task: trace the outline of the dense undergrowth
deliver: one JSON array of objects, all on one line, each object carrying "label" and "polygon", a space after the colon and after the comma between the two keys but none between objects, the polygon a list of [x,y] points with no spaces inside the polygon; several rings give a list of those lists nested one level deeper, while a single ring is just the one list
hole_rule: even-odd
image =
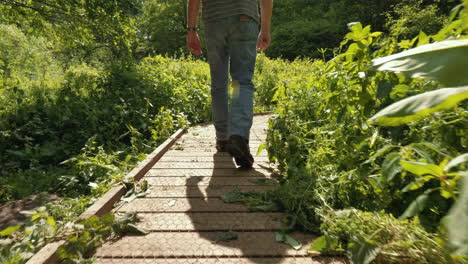
[{"label": "dense undergrowth", "polygon": [[[60,58],[50,52],[47,41],[43,38],[27,37],[14,26],[0,25],[0,31],[7,41],[2,41],[2,57],[7,63],[6,70],[2,69],[0,79],[0,199],[7,207],[9,202],[25,198],[32,194],[58,194],[59,200],[45,204],[39,212],[23,212],[30,219],[5,230],[0,235],[9,237],[1,240],[0,263],[22,263],[47,242],[64,237],[78,216],[111,187],[122,182],[125,174],[176,130],[191,124],[210,121],[211,112],[209,93],[208,67],[206,63],[188,58],[175,59],[158,56],[144,59],[133,65],[116,63],[106,67],[97,63],[72,63],[64,66]],[[96,231],[102,241],[102,232],[109,233],[109,221],[94,219]],[[76,241],[75,246],[90,242],[90,237]],[[70,258],[77,254],[64,254]]]},{"label": "dense undergrowth", "polygon": [[[387,72],[377,72],[368,67],[372,59],[396,53],[415,46],[460,36],[460,24],[430,36],[423,33],[413,40],[401,40],[394,36],[385,36],[357,23],[352,27],[335,59],[329,61],[301,59],[289,61],[258,56],[255,78],[257,111],[274,110],[277,115],[271,120],[267,143],[270,158],[278,163],[284,174],[279,190],[264,196],[275,201],[287,212],[291,225],[306,231],[325,234],[313,248],[331,254],[349,254],[354,263],[364,263],[358,253],[367,252],[380,263],[451,263],[443,222],[445,217],[459,195],[461,180],[448,174],[441,178],[415,175],[404,168],[405,162],[419,162],[441,167],[450,159],[468,151],[468,113],[466,100],[454,109],[434,114],[411,124],[394,127],[370,126],[367,120],[384,107],[409,96],[439,88],[437,83]],[[75,241],[63,256],[81,263],[87,262],[82,253],[124,227],[115,224],[113,215],[72,225],[77,216],[113,185],[121,183],[126,173],[177,129],[210,120],[209,78],[208,64],[191,58],[149,57],[133,64],[117,61],[108,64],[98,60],[70,61],[52,51],[53,43],[42,37],[25,35],[17,26],[1,24],[0,88],[0,202],[5,203],[37,193],[55,193],[61,198],[27,214],[31,220],[1,232],[0,262],[5,263],[23,263],[46,242],[68,236]],[[423,205],[413,203],[424,199]]]},{"label": "dense undergrowth", "polygon": [[[304,230],[325,235],[312,249],[332,253],[346,253],[354,263],[368,263],[375,259],[378,263],[464,263],[461,256],[448,256],[453,249],[447,239],[444,223],[449,210],[457,200],[466,170],[466,165],[460,166],[460,173],[450,173],[443,168],[449,160],[468,152],[468,104],[466,100],[457,107],[399,126],[373,126],[367,121],[380,110],[404,98],[441,87],[438,83],[423,79],[414,79],[401,74],[375,71],[371,66],[373,59],[389,55],[434,41],[457,38],[465,38],[468,21],[465,12],[462,20],[452,22],[435,34],[429,36],[423,33],[414,39],[400,41],[393,37],[387,37],[378,32],[371,32],[370,26],[363,28],[360,24],[350,25],[351,32],[347,34],[342,44],[343,52],[330,61],[293,61],[284,72],[282,62],[274,61],[267,63],[272,70],[281,73],[276,75],[275,92],[271,98],[276,105],[275,116],[270,122],[267,144],[270,159],[276,161],[285,174],[280,189],[270,195],[288,212],[291,223]],[[462,247],[455,255],[466,254],[466,246]],[[466,71],[460,75],[453,74],[453,81],[466,75]],[[421,167],[434,169],[436,171],[420,171]]]}]

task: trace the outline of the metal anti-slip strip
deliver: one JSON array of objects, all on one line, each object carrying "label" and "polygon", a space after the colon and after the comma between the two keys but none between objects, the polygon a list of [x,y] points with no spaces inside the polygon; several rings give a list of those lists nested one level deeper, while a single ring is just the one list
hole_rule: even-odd
[{"label": "metal anti-slip strip", "polygon": [[232,228],[234,229],[222,229],[202,230],[151,230],[144,229],[147,231],[151,233],[205,233],[233,231],[237,232],[248,233],[269,232],[274,232],[282,230],[284,230],[280,228],[276,229],[254,229],[250,230],[240,229],[236,229]]},{"label": "metal anti-slip strip", "polygon": [[[247,258],[251,259],[274,258],[278,258],[282,259],[287,258],[312,258],[306,254],[299,254],[297,255],[260,255],[262,256],[256,255],[241,255],[243,256],[235,255],[228,255],[206,256],[191,255],[177,256],[172,255],[168,256],[153,256],[149,257],[143,256],[101,256],[98,258],[103,259],[216,259],[233,258],[238,259]],[[323,258],[328,258],[333,259],[333,257],[320,257]]]},{"label": "metal anti-slip strip", "polygon": [[[141,213],[150,214],[148,213],[156,214],[183,213],[195,213],[199,214],[210,213],[256,213],[252,211],[136,211],[138,212],[132,211],[119,211],[116,213]],[[277,213],[280,211],[262,211],[262,213]]]}]

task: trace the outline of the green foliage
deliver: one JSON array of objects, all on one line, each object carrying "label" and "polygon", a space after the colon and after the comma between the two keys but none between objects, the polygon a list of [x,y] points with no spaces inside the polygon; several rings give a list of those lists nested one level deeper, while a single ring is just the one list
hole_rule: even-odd
[{"label": "green foliage", "polygon": [[451,210],[448,218],[447,225],[449,241],[453,251],[452,254],[456,256],[468,256],[468,228],[458,228],[464,226],[468,218],[468,176],[465,169],[463,183],[463,191],[458,201],[455,205]]},{"label": "green foliage", "polygon": [[[371,2],[358,0],[322,1],[292,0],[284,0],[276,2],[273,10],[272,31],[273,42],[271,47],[266,52],[267,56],[280,57],[291,60],[300,57],[304,57],[321,58],[323,54],[328,58],[334,55],[334,49],[338,47],[342,37],[346,32],[346,24],[356,21],[360,21],[366,24],[370,24],[374,25],[380,29],[386,20],[382,13],[391,8],[391,1],[381,0]],[[325,55],[319,50],[324,49]]]},{"label": "green foliage", "polygon": [[[422,116],[418,122],[392,127],[370,127],[366,121],[379,111],[400,100],[420,93],[433,91],[438,87],[437,83],[408,78],[404,75],[387,72],[375,72],[370,65],[375,58],[389,55],[411,47],[458,36],[462,38],[467,24],[461,23],[462,19],[455,19],[434,35],[421,34],[413,40],[401,41],[394,37],[386,38],[381,32],[373,32],[369,26],[365,27],[358,23],[349,24],[350,30],[342,44],[343,52],[330,61],[305,61],[304,66],[309,72],[291,72],[285,81],[276,83],[274,99],[277,106],[275,117],[271,119],[267,142],[270,159],[278,162],[284,173],[284,179],[279,189],[273,194],[288,214],[292,224],[309,231],[324,233],[325,237],[314,248],[339,252],[345,251],[354,263],[368,263],[376,259],[380,263],[447,263],[449,258],[444,233],[437,233],[441,221],[459,195],[459,186],[462,173],[444,169],[451,159],[465,152],[468,147],[466,133],[468,126],[466,103],[462,95],[443,108],[451,110]],[[403,105],[404,111],[417,113],[425,107],[438,104],[450,96],[443,92],[436,97],[428,96],[425,105],[418,101],[410,105]],[[420,61],[420,64],[435,63],[433,68],[440,69],[444,62],[435,57],[430,60]],[[337,222],[343,223],[341,237],[329,230],[335,230]],[[393,216],[404,218],[418,217],[419,221],[408,221],[396,220]],[[356,208],[358,213],[341,213],[340,209]],[[453,164],[463,164],[464,158],[457,158]],[[464,72],[465,68],[460,67],[450,73]],[[280,67],[278,76],[289,70]],[[397,231],[388,229],[389,225],[399,227]],[[399,68],[407,65],[401,62]]]},{"label": "green foliage", "polygon": [[[468,9],[458,8],[440,32],[419,33],[420,25],[404,24],[404,29],[418,30],[416,38],[403,40],[387,37],[360,23],[351,23],[345,41],[339,43],[348,23],[355,21],[372,22],[374,29],[383,30],[384,18],[382,12],[388,10],[391,1],[322,1],[286,0],[275,3],[273,34],[274,42],[267,54],[292,59],[298,56],[330,57],[335,52],[343,52],[330,61],[301,59],[290,62],[259,55],[255,78],[257,110],[276,109],[277,116],[271,120],[267,146],[271,159],[278,162],[285,175],[279,191],[262,194],[233,193],[222,197],[229,201],[249,203],[252,210],[267,211],[286,210],[292,226],[326,234],[325,243],[316,248],[328,248],[336,252],[347,251],[354,262],[383,258],[391,261],[403,257],[415,260],[439,262],[444,244],[442,234],[433,242],[434,234],[423,230],[434,231],[456,198],[466,202],[466,196],[459,196],[459,182],[466,169],[464,154],[467,148],[468,115],[466,101],[457,100],[459,107],[422,118],[419,123],[396,127],[369,127],[366,121],[380,110],[401,99],[437,88],[435,83],[413,80],[400,74],[373,71],[371,65],[373,59],[432,42],[465,35],[468,16]],[[48,241],[68,236],[68,242],[60,251],[65,260],[88,262],[86,251],[125,230],[142,231],[128,223],[121,227],[111,215],[72,224],[81,213],[111,186],[124,181],[123,177],[133,166],[177,129],[210,120],[209,77],[208,64],[188,58],[147,57],[137,62],[130,55],[137,53],[139,57],[160,53],[177,54],[185,44],[179,27],[184,25],[181,1],[4,1],[0,1],[0,165],[0,201],[9,201],[42,191],[60,194],[62,198],[30,213],[32,221],[2,230],[0,262],[5,263],[22,263]],[[148,186],[125,183],[130,190],[125,199],[129,201],[144,194]],[[462,255],[466,242],[448,229],[453,251]],[[464,222],[462,201],[453,210],[453,226]],[[433,6],[419,13],[426,21],[438,13]],[[351,207],[375,213],[338,213],[332,211]],[[416,216],[421,221],[395,220],[390,214],[404,218]],[[448,3],[440,2],[438,7],[449,7]],[[396,229],[380,230],[388,225]],[[402,11],[398,19],[408,15]],[[328,49],[339,46],[340,51]]]},{"label": "green foliage", "polygon": [[299,250],[302,246],[302,244],[289,235],[285,233],[281,232],[275,232],[275,239],[277,242],[281,242],[289,245],[296,250]]},{"label": "green foliage", "polygon": [[396,54],[382,58],[374,59],[373,64],[377,70],[386,71],[390,71],[398,73],[403,73],[414,78],[424,78],[437,81],[443,85],[448,86],[460,86],[468,84],[468,77],[466,77],[465,70],[468,66],[468,39],[461,39],[457,40],[448,40],[425,45]]},{"label": "green foliage", "polygon": [[[412,0],[400,3],[390,0],[378,0],[369,2],[364,0],[341,0],[333,1],[319,0],[315,1],[301,0],[283,0],[275,3],[273,10],[272,25],[272,33],[273,41],[271,46],[265,53],[270,57],[281,58],[292,60],[299,57],[330,58],[336,53],[343,35],[347,32],[346,24],[357,21],[365,24],[371,24],[376,29],[382,31],[387,28],[396,35],[414,37],[422,30],[430,34],[445,23],[447,17],[443,15],[457,4],[450,0],[427,0],[422,3]],[[138,41],[136,52],[140,58],[147,55],[166,54],[173,55],[186,53],[184,28],[186,24],[186,3],[182,1],[172,1],[162,0],[150,1],[141,1],[142,5],[137,21],[138,27],[137,35]],[[199,24],[201,28],[200,35],[202,42],[204,38],[203,24],[200,18]],[[390,27],[395,24],[401,25],[398,27]]]},{"label": "green foliage", "polygon": [[[0,233],[1,237],[0,242],[2,246],[0,250],[0,261],[3,263],[24,263],[37,251],[47,243],[60,232],[53,216],[49,215],[45,207],[41,207],[31,211],[23,211],[22,213],[30,216],[30,221],[16,226],[7,228]],[[21,227],[21,232],[17,231]]]},{"label": "green foliage", "polygon": [[137,50],[139,56],[155,55],[159,54],[176,55],[180,53],[184,53],[186,44],[185,28],[186,26],[186,7],[187,3],[184,1],[176,1],[159,0],[155,1],[143,1],[143,11],[139,19],[139,37],[141,42]]},{"label": "green foliage", "polygon": [[428,92],[410,97],[393,104],[385,108],[369,119],[369,123],[382,126],[397,126],[413,122],[433,113],[453,108],[462,101],[468,99],[468,87],[449,88],[441,89],[434,91]]},{"label": "green foliage", "polygon": [[[2,200],[20,198],[34,192],[51,191],[67,195],[90,194],[93,190],[89,183],[112,183],[119,179],[137,161],[142,159],[141,152],[148,152],[161,143],[177,129],[185,127],[189,122],[195,123],[209,121],[211,108],[208,93],[208,73],[206,64],[188,59],[180,61],[161,57],[145,59],[141,64],[129,69],[101,70],[85,64],[70,67],[58,80],[64,80],[49,86],[42,86],[40,92],[32,91],[26,87],[4,91],[6,98],[0,98],[4,103],[4,110],[0,112],[1,123],[0,146],[0,161],[8,166],[1,167]],[[10,100],[14,95],[22,98],[14,101]],[[18,91],[26,91],[17,95]],[[52,76],[43,81],[49,81]]]},{"label": "green foliage", "polygon": [[387,21],[385,25],[388,29],[391,35],[392,35],[399,39],[411,39],[418,36],[421,31],[430,34],[434,34],[444,25],[446,17],[444,14],[439,11],[438,5],[445,5],[448,3],[441,3],[441,1],[430,1],[434,3],[424,6],[422,0],[406,0],[400,2],[390,11],[386,12]]},{"label": "green foliage", "polygon": [[216,242],[222,242],[226,241],[237,240],[238,239],[238,235],[237,232],[233,231],[228,231],[226,232],[217,232],[216,237]]},{"label": "green foliage", "polygon": [[87,261],[92,261],[87,254],[93,249],[97,248],[99,246],[107,239],[114,239],[126,234],[140,235],[145,233],[141,231],[132,224],[139,220],[134,214],[125,215],[117,218],[113,213],[109,213],[101,217],[93,216],[85,220],[79,221],[73,225],[71,229],[66,231],[63,235],[66,240],[65,244],[58,248],[58,255],[62,262],[63,263],[84,263]]},{"label": "green foliage", "polygon": [[433,234],[427,232],[419,226],[416,219],[412,221],[396,219],[390,215],[382,212],[364,212],[353,209],[352,210],[330,211],[326,210],[321,212],[323,223],[321,228],[328,240],[334,242],[329,244],[328,250],[339,252],[343,250],[347,251],[353,263],[371,263],[371,261],[378,263],[446,263],[445,254],[442,246]]},{"label": "green foliage", "polygon": [[134,17],[139,11],[139,1],[125,0],[127,1],[108,1],[104,0],[92,1],[54,0],[45,2],[41,1],[32,1],[24,0],[18,1],[2,0],[0,3],[0,23],[9,24],[21,24],[22,31],[41,36],[48,36],[49,39],[61,45],[60,47],[65,52],[75,53],[79,50],[83,50],[87,53],[91,53],[100,48],[107,48],[115,55],[123,56],[130,52],[136,40],[135,36],[136,32],[134,25]]}]

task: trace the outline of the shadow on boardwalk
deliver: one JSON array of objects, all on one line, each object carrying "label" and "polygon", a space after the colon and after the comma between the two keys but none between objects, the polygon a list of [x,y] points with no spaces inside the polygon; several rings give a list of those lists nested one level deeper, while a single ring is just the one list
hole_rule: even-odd
[{"label": "shadow on boardwalk", "polygon": [[[282,262],[282,256],[287,253],[283,250],[279,243],[275,246],[274,236],[268,237],[273,241],[263,241],[256,235],[259,233],[249,231],[244,232],[235,226],[218,226],[214,232],[210,232],[206,231],[206,223],[200,222],[203,221],[199,214],[189,214],[196,231],[199,230],[199,236],[220,246],[223,256],[248,258],[253,263],[265,264],[265,260],[261,257],[267,257],[258,254],[257,250],[271,252],[268,259],[268,263],[274,264]],[[187,188],[187,197],[204,197],[205,202],[209,208],[216,208],[219,203],[219,192],[215,193],[217,188],[225,185],[223,178],[219,176],[220,172],[226,169],[226,160],[223,155],[216,153],[213,156],[214,166],[212,176],[206,190],[206,197],[201,189],[207,187],[196,184],[200,181],[199,177],[192,177],[187,180],[187,185],[198,186],[195,188]],[[243,242],[238,240],[224,241],[217,241],[219,232],[231,231],[229,230],[238,231],[239,237],[244,236]],[[263,172],[255,171],[249,171],[249,176],[256,179],[269,178]],[[230,163],[227,167],[237,170],[233,161],[231,159],[232,167]],[[265,245],[273,245],[275,248],[269,248],[265,251]],[[196,204],[191,204],[191,208],[195,208]],[[266,229],[265,232],[274,233],[270,230]],[[222,213],[222,211],[214,211],[212,212]],[[236,187],[232,185],[233,189]]]}]

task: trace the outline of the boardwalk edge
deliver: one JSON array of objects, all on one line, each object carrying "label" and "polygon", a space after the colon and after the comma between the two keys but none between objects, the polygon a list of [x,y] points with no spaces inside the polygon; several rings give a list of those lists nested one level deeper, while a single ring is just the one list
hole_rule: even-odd
[{"label": "boardwalk edge", "polygon": [[[125,176],[125,178],[132,178],[136,181],[140,180],[154,165],[172,146],[186,131],[185,129],[179,129],[171,136],[150,154]],[[113,187],[84,212],[80,215],[78,219],[86,219],[94,215],[101,216],[111,211],[115,203],[119,201],[120,199],[126,192],[125,186],[121,185]],[[51,264],[58,263],[59,259],[57,253],[58,248],[66,242],[62,240],[49,243],[36,253],[26,264]]]}]

